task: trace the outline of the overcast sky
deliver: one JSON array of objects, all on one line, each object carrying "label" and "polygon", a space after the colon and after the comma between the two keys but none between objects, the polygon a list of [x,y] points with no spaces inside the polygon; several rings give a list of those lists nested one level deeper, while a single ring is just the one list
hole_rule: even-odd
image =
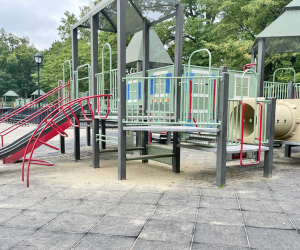
[{"label": "overcast sky", "polygon": [[4,28],[9,34],[9,32],[19,37],[28,36],[37,49],[41,50],[48,49],[55,40],[59,40],[58,32],[57,29],[60,24],[60,20],[64,15],[64,11],[68,10],[69,12],[74,13],[78,18],[80,11],[78,6],[89,5],[89,0],[0,0],[0,28]]}]

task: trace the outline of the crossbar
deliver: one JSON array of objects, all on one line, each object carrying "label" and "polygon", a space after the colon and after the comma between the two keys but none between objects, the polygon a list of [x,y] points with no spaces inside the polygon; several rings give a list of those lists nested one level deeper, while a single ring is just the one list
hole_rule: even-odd
[{"label": "crossbar", "polygon": [[145,155],[134,157],[126,158],[127,161],[136,160],[143,160],[147,159],[162,158],[173,157],[176,155],[172,153],[168,154],[156,155]]}]

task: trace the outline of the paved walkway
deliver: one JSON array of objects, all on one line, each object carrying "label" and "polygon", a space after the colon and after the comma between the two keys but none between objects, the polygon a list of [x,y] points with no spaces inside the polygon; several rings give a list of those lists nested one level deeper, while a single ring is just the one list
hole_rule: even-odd
[{"label": "paved walkway", "polygon": [[[78,185],[72,172],[97,171],[89,167],[85,161],[74,163],[71,167],[63,164],[70,159],[65,156],[56,156],[60,163],[52,167],[38,166],[32,167],[31,187],[27,189],[20,179],[20,164],[0,165],[0,249],[16,249],[20,250],[47,249],[97,249],[172,250],[205,249],[209,250],[276,249],[300,249],[300,236],[298,231],[300,227],[300,153],[294,153],[294,158],[288,159],[283,158],[283,149],[276,149],[274,178],[268,180],[261,177],[248,181],[242,181],[234,185],[229,184],[224,188],[218,188],[213,185],[200,186],[194,181],[175,184],[170,183],[171,187],[165,188],[157,187],[151,183],[147,186],[128,181],[93,182],[87,177],[84,185]],[[257,172],[262,176],[262,167],[247,169],[239,168],[243,175],[252,175]],[[91,147],[83,149],[83,155],[90,155]],[[208,153],[197,153],[200,158]]]}]

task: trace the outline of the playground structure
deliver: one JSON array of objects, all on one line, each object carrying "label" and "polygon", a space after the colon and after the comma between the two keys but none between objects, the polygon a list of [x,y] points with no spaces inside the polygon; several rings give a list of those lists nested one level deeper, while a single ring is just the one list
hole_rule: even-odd
[{"label": "playground structure", "polygon": [[[68,60],[64,64],[64,73],[63,82],[65,82],[65,64],[68,63],[70,73],[68,90],[60,88],[60,94],[54,113],[56,118],[63,117],[65,125],[61,126],[55,119],[48,123],[47,119],[43,120],[44,129],[61,136],[61,146],[66,135],[63,131],[69,126],[74,126],[74,146],[75,160],[80,160],[79,133],[79,114],[83,113],[87,121],[92,122],[93,134],[93,167],[99,168],[99,153],[118,152],[118,176],[120,180],[126,179],[126,161],[139,160],[145,163],[150,159],[172,165],[172,172],[180,173],[180,147],[216,152],[216,182],[218,186],[224,185],[226,180],[226,160],[239,159],[241,165],[259,164],[261,152],[265,152],[264,163],[264,177],[272,177],[274,135],[285,139],[294,137],[298,130],[297,101],[289,103],[289,100],[277,101],[278,111],[288,109],[293,115],[275,119],[276,98],[290,96],[297,96],[297,84],[292,87],[282,87],[274,82],[263,84],[262,63],[263,54],[259,54],[257,71],[254,53],[252,53],[252,64],[246,65],[243,72],[229,70],[225,67],[215,69],[211,67],[211,59],[208,67],[191,66],[191,58],[196,53],[210,52],[206,50],[192,52],[188,65],[182,65],[183,8],[178,1],[170,0],[164,9],[154,1],[150,1],[160,14],[155,17],[150,17],[148,12],[135,5],[135,1],[107,0],[99,3],[72,28],[73,66]],[[175,59],[174,65],[153,69],[149,69],[149,35],[151,26],[172,16],[176,16]],[[109,71],[102,61],[102,72],[98,73],[98,30],[117,32],[118,40],[118,68],[113,70],[110,56]],[[134,33],[143,29],[143,66],[141,71],[126,75],[126,36]],[[89,27],[91,31],[92,59],[90,64],[78,65],[78,44],[77,31],[78,27]],[[173,150],[163,149],[148,144],[149,134],[151,132],[173,132]],[[53,163],[32,160],[32,153],[36,147],[47,142],[42,137],[44,132],[39,128],[32,133],[30,142],[24,150],[23,165],[26,159],[26,153],[31,152],[28,165],[41,163],[47,165]],[[118,149],[114,150],[106,149],[106,142],[110,142],[110,136],[106,135],[106,124],[110,120],[118,123]],[[89,97],[81,98],[87,93],[79,92],[82,81],[88,81]],[[133,131],[140,135],[138,146],[133,145]],[[125,155],[132,151],[140,151],[140,156],[129,157]],[[109,77],[109,91],[105,87],[107,70]],[[82,77],[80,70],[86,68],[87,76]],[[256,159],[256,162],[245,162],[245,158]],[[110,45],[106,44],[102,49],[111,50]],[[85,112],[85,108],[90,110],[90,118]],[[63,113],[66,107],[70,113]],[[100,140],[102,148],[100,152],[99,145]],[[101,133],[98,132],[101,123]],[[70,121],[71,116],[75,122]],[[89,100],[93,100],[91,106]]]}]

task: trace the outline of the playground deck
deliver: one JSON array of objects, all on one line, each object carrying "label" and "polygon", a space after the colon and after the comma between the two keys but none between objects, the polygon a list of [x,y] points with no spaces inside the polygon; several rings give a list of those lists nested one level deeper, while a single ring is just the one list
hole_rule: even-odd
[{"label": "playground deck", "polygon": [[[298,249],[300,242],[299,229],[300,231],[300,171],[299,167],[300,151],[293,147],[293,158],[282,158],[284,147],[274,149],[274,170],[272,179],[262,179],[262,165],[243,167],[232,163],[227,168],[228,181],[225,188],[216,188],[215,183],[215,153],[182,149],[183,161],[180,174],[170,173],[170,166],[151,161],[147,164],[134,162],[128,166],[129,177],[126,182],[116,180],[117,153],[103,154],[99,169],[92,168],[90,160],[93,148],[84,146],[85,133],[81,129],[81,160],[75,163],[73,159],[73,128],[66,131],[70,135],[66,140],[66,154],[62,155],[43,146],[36,150],[36,157],[57,163],[51,167],[35,165],[31,168],[31,188],[25,188],[26,184],[21,181],[21,163],[0,165],[0,249],[156,249],[192,250],[203,249]],[[59,146],[58,137],[49,142],[55,146]],[[108,129],[108,134],[114,135],[118,131]],[[23,127],[25,133],[31,127]],[[113,146],[108,144],[108,149]]]}]

